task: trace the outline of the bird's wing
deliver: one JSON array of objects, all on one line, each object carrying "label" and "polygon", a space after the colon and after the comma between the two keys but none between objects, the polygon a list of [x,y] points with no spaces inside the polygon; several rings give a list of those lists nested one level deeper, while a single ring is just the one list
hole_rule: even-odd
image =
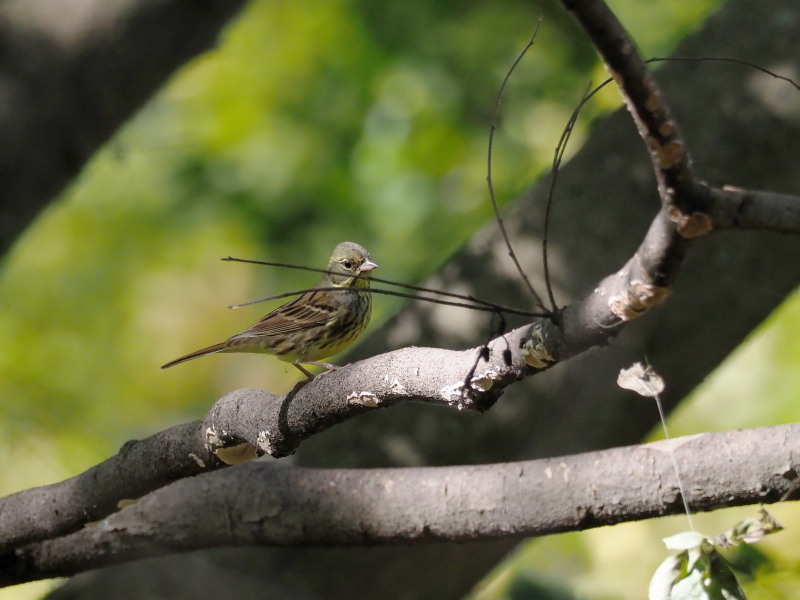
[{"label": "bird's wing", "polygon": [[313,291],[302,295],[288,303],[279,307],[265,316],[240,335],[246,336],[253,335],[278,335],[309,330],[318,327],[326,326],[337,317],[342,308],[341,304],[337,302],[331,302],[330,292],[321,292]]}]

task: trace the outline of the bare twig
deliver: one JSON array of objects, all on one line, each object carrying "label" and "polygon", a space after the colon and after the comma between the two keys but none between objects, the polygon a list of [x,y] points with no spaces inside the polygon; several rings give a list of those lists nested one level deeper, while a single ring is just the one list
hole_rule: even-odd
[{"label": "bare twig", "polygon": [[487,153],[487,184],[491,202],[496,221],[503,237],[509,256],[512,260],[518,273],[525,283],[534,301],[535,306],[544,309],[544,305],[518,260],[511,244],[499,210],[493,184],[492,171],[493,142],[501,103],[505,88],[513,72],[528,50],[533,46],[542,21],[541,16],[528,43],[518,55],[504,77],[497,95],[491,121]]},{"label": "bare twig", "polygon": [[653,57],[644,62],[650,63],[659,62],[725,62],[745,66],[759,71],[772,77],[786,82],[793,86],[796,90],[800,91],[800,84],[793,79],[775,72],[755,63],[745,60],[732,57],[721,57],[710,56],[706,57]]},{"label": "bare twig", "polygon": [[546,205],[542,249],[543,272],[549,300],[552,312],[558,309],[554,296],[550,274],[548,255],[548,243],[550,228],[551,213],[554,202],[554,197],[558,174],[566,147],[581,109],[592,95],[602,88],[604,84],[592,89],[588,83],[579,103],[573,111],[563,131],[555,150]]},{"label": "bare twig", "polygon": [[[546,313],[530,311],[507,306],[483,300],[470,295],[466,295],[414,285],[402,283],[370,276],[354,276],[353,279],[367,279],[373,282],[382,283],[412,290],[465,300],[465,303],[452,302],[428,297],[381,289],[371,288],[371,293],[400,297],[432,303],[458,307],[487,312],[513,314],[532,317],[545,316]],[[327,270],[286,263],[226,257],[220,260],[279,267],[331,274],[336,274]],[[295,296],[311,291],[311,287],[302,290],[287,292],[237,304],[229,305],[228,308],[236,309],[251,305],[278,299]],[[342,287],[337,288],[313,288],[319,291],[340,291]]]},{"label": "bare twig", "polygon": [[[457,302],[389,290],[371,288],[370,293],[404,298],[431,303],[462,308],[484,312],[512,314],[531,317],[546,316],[546,313],[539,313],[491,303],[486,301],[470,299],[474,302],[480,302],[480,304],[474,304]],[[343,287],[323,287],[319,288],[306,288],[301,290],[282,293],[238,304],[231,305],[227,308],[235,309],[272,300],[295,296],[314,290],[319,291],[342,291]]]}]

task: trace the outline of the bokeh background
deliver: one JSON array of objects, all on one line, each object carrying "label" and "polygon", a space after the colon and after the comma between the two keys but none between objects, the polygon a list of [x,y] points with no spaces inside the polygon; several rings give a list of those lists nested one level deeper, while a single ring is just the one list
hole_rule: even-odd
[{"label": "bokeh background", "polygon": [[[492,216],[485,182],[488,127],[499,84],[518,51],[526,44],[540,15],[545,18],[535,44],[507,88],[494,147],[494,185],[501,204],[514,198],[548,170],[560,133],[587,81],[602,82],[606,73],[567,15],[550,2],[304,0],[291,3],[256,0],[225,31],[217,48],[189,64],[100,151],[68,190],[44,212],[0,264],[0,466],[0,491],[4,494],[70,477],[115,452],[124,442],[203,415],[217,397],[234,388],[257,387],[280,393],[298,379],[296,371],[273,359],[245,355],[211,356],[163,372],[158,367],[172,358],[240,331],[276,304],[265,304],[229,311],[227,305],[310,285],[314,274],[218,261],[226,255],[323,266],[334,244],[347,238],[369,247],[383,277],[412,283],[432,272]],[[680,518],[548,538],[525,546],[474,592],[474,599],[535,597],[536,589],[557,590],[564,598],[641,599],[652,570],[667,555],[659,539],[687,527]],[[672,435],[799,421],[800,297],[788,301],[671,419]],[[722,4],[722,0],[618,0],[609,3],[636,38],[644,56],[663,56]],[[760,575],[748,591],[757,598],[797,597],[800,563],[797,509],[778,505],[773,514],[795,527],[741,554],[743,567]],[[590,132],[593,120],[620,106],[619,94],[609,88],[584,110],[571,148]],[[736,509],[698,518],[699,528],[713,536],[756,509]],[[39,598],[50,582],[0,591],[2,598]],[[374,323],[379,323],[397,309],[400,301],[378,296]]]}]

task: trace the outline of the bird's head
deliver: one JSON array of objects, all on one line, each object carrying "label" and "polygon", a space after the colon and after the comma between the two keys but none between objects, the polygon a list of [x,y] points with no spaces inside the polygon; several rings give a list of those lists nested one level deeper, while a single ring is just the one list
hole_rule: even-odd
[{"label": "bird's head", "polygon": [[370,254],[363,246],[353,242],[341,242],[333,250],[328,267],[330,281],[335,286],[345,286],[368,287],[369,283],[366,278],[372,270],[379,266],[372,260]]}]

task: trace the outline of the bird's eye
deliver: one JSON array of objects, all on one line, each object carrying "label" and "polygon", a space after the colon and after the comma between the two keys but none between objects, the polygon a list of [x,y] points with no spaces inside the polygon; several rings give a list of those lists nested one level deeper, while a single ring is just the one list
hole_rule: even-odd
[{"label": "bird's eye", "polygon": [[343,266],[348,270],[353,268],[353,264],[351,261],[347,260],[343,262]]}]

